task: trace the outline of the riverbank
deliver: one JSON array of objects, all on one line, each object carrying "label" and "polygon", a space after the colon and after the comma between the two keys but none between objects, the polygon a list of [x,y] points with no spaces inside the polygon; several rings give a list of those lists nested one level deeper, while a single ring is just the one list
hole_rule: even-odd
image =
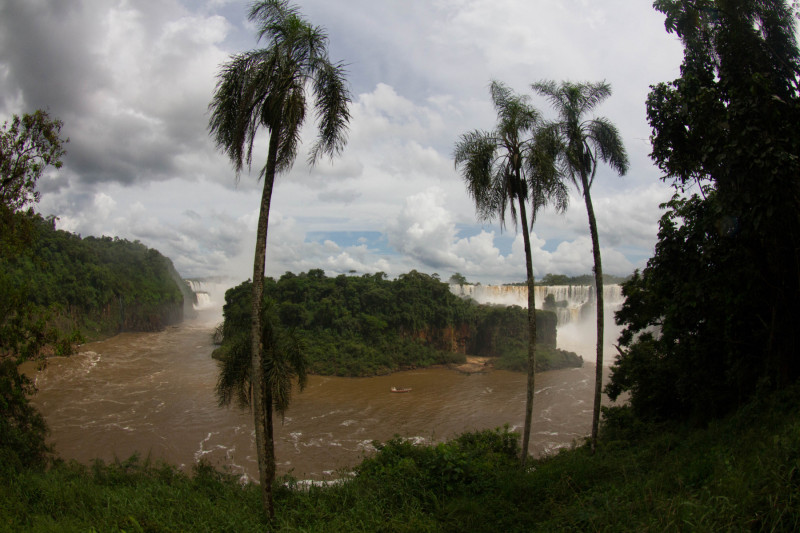
[{"label": "riverbank", "polygon": [[[604,429],[595,455],[583,446],[530,462],[523,471],[510,453],[517,442],[502,431],[471,433],[444,443],[422,447],[399,439],[383,444],[375,455],[355,469],[357,474],[335,485],[296,490],[296,480],[288,475],[276,480],[274,531],[585,531],[727,531],[738,530],[795,531],[800,524],[800,501],[797,460],[800,455],[800,396],[797,387],[750,405],[702,430],[679,425],[650,426],[639,424],[625,431]],[[4,472],[0,492],[4,529],[25,531],[104,530],[262,531],[268,526],[262,519],[258,486],[240,483],[236,477],[200,464],[188,475],[171,466],[135,457],[87,467],[76,463],[57,462],[49,471]]]}]

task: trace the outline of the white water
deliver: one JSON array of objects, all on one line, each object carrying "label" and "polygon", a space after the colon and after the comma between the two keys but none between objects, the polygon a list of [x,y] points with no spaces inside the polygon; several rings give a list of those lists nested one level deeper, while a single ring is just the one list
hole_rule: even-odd
[{"label": "white water", "polygon": [[[596,305],[593,285],[565,285],[563,286],[536,286],[534,296],[536,309],[541,309],[547,295],[552,294],[556,302],[566,302],[566,306],[556,308],[557,320],[558,348],[576,352],[587,361],[596,361]],[[450,290],[456,295],[474,300],[479,303],[488,304],[513,305],[527,308],[528,291],[526,286],[488,285],[464,285],[450,284]],[[604,366],[611,366],[617,354],[616,345],[621,329],[614,321],[614,314],[621,306],[624,301],[620,284],[609,284],[604,286],[604,307],[603,362]]]},{"label": "white water", "polygon": [[220,309],[224,303],[224,298],[225,292],[235,284],[231,279],[220,277],[209,277],[207,278],[189,279],[185,280],[191,290],[195,295],[196,300],[193,304],[194,310],[208,310],[216,308]]}]

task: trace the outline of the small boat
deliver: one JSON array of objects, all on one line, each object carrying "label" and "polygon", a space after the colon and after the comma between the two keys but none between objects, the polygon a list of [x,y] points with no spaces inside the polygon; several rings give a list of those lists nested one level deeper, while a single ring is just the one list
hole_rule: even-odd
[{"label": "small boat", "polygon": [[391,387],[390,392],[397,393],[404,393],[409,392],[413,389],[409,388],[403,388]]}]

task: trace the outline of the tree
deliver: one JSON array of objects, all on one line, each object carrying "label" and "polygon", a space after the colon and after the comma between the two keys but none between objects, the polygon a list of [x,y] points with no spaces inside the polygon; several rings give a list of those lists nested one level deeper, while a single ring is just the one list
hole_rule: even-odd
[{"label": "tree", "polygon": [[456,271],[449,279],[449,284],[462,286],[468,283],[466,277]]},{"label": "tree", "polygon": [[501,82],[493,81],[490,85],[491,98],[498,116],[498,123],[494,131],[475,130],[462,135],[456,144],[454,156],[456,168],[460,170],[470,195],[475,203],[478,217],[483,220],[499,219],[503,228],[508,210],[516,228],[518,214],[523,236],[526,264],[528,295],[528,357],[526,411],[521,460],[525,464],[528,452],[535,381],[535,358],[536,320],[534,298],[534,276],[532,263],[528,216],[526,206],[530,201],[531,209],[531,229],[538,210],[551,200],[562,211],[566,205],[567,196],[562,182],[556,178],[555,167],[547,164],[547,138],[535,136],[540,120],[539,112],[530,105],[528,97],[515,94]]},{"label": "tree", "polygon": [[[666,16],[666,30],[679,36],[685,48],[680,78],[653,86],[647,102],[653,159],[677,192],[661,218],[657,248],[644,271],[625,286],[626,302],[616,320],[626,326],[621,339],[624,350],[613,372],[609,393],[630,392],[634,413],[643,418],[690,418],[703,422],[737,407],[758,391],[786,386],[800,377],[800,334],[795,319],[800,313],[800,164],[800,135],[796,127],[800,116],[800,61],[791,9],[781,0],[658,0],[654,7]],[[671,387],[648,390],[649,377],[644,369],[648,361],[656,361]]]},{"label": "tree", "polygon": [[25,114],[21,117],[14,115],[10,124],[5,121],[0,132],[0,204],[14,213],[29,204],[38,202],[39,194],[35,187],[37,181],[48,167],[62,168],[61,158],[65,153],[63,146],[68,140],[62,140],[60,134],[63,123],[57,119],[51,119],[46,111],[38,110],[31,114]]},{"label": "tree", "polygon": [[593,252],[597,312],[596,375],[591,441],[592,452],[596,446],[601,403],[603,356],[604,305],[603,298],[603,278],[598,230],[590,193],[599,159],[608,164],[622,176],[627,172],[628,159],[617,128],[605,117],[583,118],[612,93],[608,83],[579,83],[563,82],[559,85],[552,81],[544,81],[532,85],[533,90],[547,97],[558,114],[558,120],[547,128],[560,139],[561,145],[559,157],[563,173],[575,186],[584,199],[587,211]]},{"label": "tree", "polygon": [[42,416],[29,402],[28,397],[35,392],[34,384],[17,370],[24,360],[39,356],[41,348],[46,344],[60,342],[58,331],[46,324],[48,309],[32,301],[27,285],[20,279],[16,267],[20,262],[33,263],[31,250],[37,222],[42,219],[31,211],[19,212],[25,207],[38,201],[36,182],[49,167],[60,168],[66,140],[60,139],[61,121],[50,118],[46,112],[38,110],[32,114],[14,115],[10,124],[6,121],[0,130],[0,463],[5,468],[16,469],[20,467],[41,466],[50,449],[45,443],[46,425]]},{"label": "tree", "polygon": [[264,352],[260,323],[269,211],[273,187],[276,174],[290,169],[296,157],[302,127],[305,121],[309,96],[313,99],[318,122],[318,137],[309,155],[309,163],[313,164],[324,155],[334,156],[345,146],[349,112],[350,94],[345,82],[343,65],[330,62],[327,51],[327,35],[323,29],[312,25],[303,19],[298,9],[284,0],[267,0],[254,3],[249,11],[249,20],[258,26],[258,41],[267,41],[267,47],[232,56],[222,68],[210,107],[209,130],[217,145],[232,160],[238,176],[245,165],[250,169],[256,133],[263,128],[270,134],[266,162],[259,175],[264,180],[257,230],[253,274],[253,290],[251,324],[252,343],[251,352],[253,407],[260,480],[265,511],[271,519],[274,515],[272,493],[275,465],[266,459],[274,456],[274,445],[265,432],[272,415],[272,391],[264,386],[262,356]]}]

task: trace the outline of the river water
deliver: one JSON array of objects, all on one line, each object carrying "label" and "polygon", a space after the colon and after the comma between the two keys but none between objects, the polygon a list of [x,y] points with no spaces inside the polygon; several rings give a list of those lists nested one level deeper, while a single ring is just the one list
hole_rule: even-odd
[{"label": "river water", "polygon": [[[218,407],[214,394],[218,366],[210,356],[213,349],[211,334],[218,316],[202,316],[157,333],[124,333],[110,339],[82,346],[79,354],[66,358],[51,358],[45,368],[34,374],[39,391],[33,400],[45,417],[51,430],[50,439],[60,457],[81,461],[125,459],[135,452],[187,468],[202,458],[245,478],[258,478],[251,414],[234,407]],[[441,441],[468,430],[492,428],[506,424],[519,431],[524,421],[525,375],[498,370],[470,375],[446,368],[431,368],[369,378],[346,378],[311,376],[304,392],[295,393],[285,420],[276,417],[276,452],[279,474],[290,472],[299,479],[330,479],[341,469],[350,469],[372,450],[372,440],[386,441],[395,435],[426,441]],[[530,451],[535,455],[551,452],[583,438],[590,430],[595,365],[586,363],[583,368],[538,373]],[[392,386],[413,388],[411,392],[400,394],[389,392]]]}]

